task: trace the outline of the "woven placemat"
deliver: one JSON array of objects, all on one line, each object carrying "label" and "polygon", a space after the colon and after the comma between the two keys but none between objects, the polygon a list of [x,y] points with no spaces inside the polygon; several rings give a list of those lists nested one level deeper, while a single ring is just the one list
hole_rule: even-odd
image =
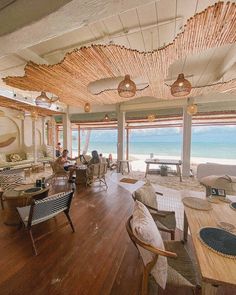
[{"label": "woven placemat", "polygon": [[233,234],[225,230],[219,228],[211,227],[205,227],[200,229],[199,234],[198,236],[201,242],[209,249],[215,252],[216,253],[228,258],[235,259],[236,259],[236,235]]},{"label": "woven placemat", "polygon": [[236,202],[232,202],[230,205],[230,207],[234,210],[236,210]]},{"label": "woven placemat", "polygon": [[212,205],[206,200],[198,198],[192,197],[186,197],[182,199],[183,204],[188,207],[194,209],[199,210],[203,210],[207,211],[212,209]]},{"label": "woven placemat", "polygon": [[122,178],[120,181],[120,182],[132,184],[135,184],[138,180],[130,178]]}]

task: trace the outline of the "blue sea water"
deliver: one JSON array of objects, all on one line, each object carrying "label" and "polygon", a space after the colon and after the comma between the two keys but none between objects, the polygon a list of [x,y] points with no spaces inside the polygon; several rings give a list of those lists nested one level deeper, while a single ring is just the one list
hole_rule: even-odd
[{"label": "blue sea water", "polygon": [[[192,132],[192,141],[191,156],[194,157],[208,158],[229,159],[236,159],[236,126],[209,126],[205,127],[193,127]],[[150,129],[131,130],[130,134],[129,153],[132,154],[141,154],[148,155],[153,152],[157,156],[181,156],[182,140],[182,132],[181,128],[175,128]],[[117,130],[107,130],[99,131],[95,130],[91,132],[88,150],[90,152],[94,149],[98,150],[98,152],[116,154],[117,144]],[[78,134],[73,130],[73,152],[78,153]],[[86,131],[83,132],[81,139],[81,143],[82,149],[84,144],[86,135]]]}]

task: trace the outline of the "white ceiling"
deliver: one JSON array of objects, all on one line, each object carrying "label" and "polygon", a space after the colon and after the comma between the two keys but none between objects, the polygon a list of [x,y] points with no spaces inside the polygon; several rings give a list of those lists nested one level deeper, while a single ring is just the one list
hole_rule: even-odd
[{"label": "white ceiling", "polygon": [[[11,75],[24,75],[24,66],[29,59],[39,63],[53,64],[62,60],[66,53],[85,45],[113,43],[141,51],[148,51],[159,48],[171,42],[177,34],[182,31],[186,22],[196,12],[200,12],[217,1],[207,0],[167,0],[153,1],[143,0],[137,1],[133,0],[123,1],[94,0],[90,1],[73,0],[56,11],[27,26],[22,27],[11,33],[0,37],[0,77]],[[227,81],[236,77],[236,44],[230,44],[221,48],[207,50],[196,56],[188,56],[187,59],[178,61],[170,67],[166,83],[170,85],[180,72],[184,72],[194,86],[210,84],[219,80]],[[1,82],[0,87],[8,88]],[[19,91],[25,95],[27,93]]]}]

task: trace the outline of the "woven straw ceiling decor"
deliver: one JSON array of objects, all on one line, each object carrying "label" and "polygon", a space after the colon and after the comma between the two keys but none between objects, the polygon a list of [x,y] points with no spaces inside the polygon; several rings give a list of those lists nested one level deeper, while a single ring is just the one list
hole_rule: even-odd
[{"label": "woven straw ceiling decor", "polygon": [[[87,88],[90,82],[96,81],[101,79],[122,76],[129,74],[132,78],[139,77],[149,82],[149,87],[137,92],[133,98],[144,96],[150,96],[163,99],[173,99],[169,87],[165,85],[164,78],[167,77],[169,67],[177,60],[182,59],[189,55],[196,54],[208,49],[218,47],[236,42],[236,4],[228,2],[218,2],[218,3],[195,15],[187,21],[183,32],[179,33],[172,43],[158,50],[151,52],[140,52],[115,45],[99,45],[88,47],[84,47],[67,54],[63,60],[59,63],[54,65],[39,65],[29,61],[25,68],[25,75],[22,77],[7,77],[2,79],[7,85],[24,90],[37,91],[45,91],[53,93],[59,97],[62,102],[71,105],[83,105],[87,102],[91,104],[112,104],[128,100],[131,98],[124,98],[119,96],[116,90],[107,91],[97,95],[91,94]],[[219,83],[209,86],[193,88],[189,96],[193,97],[216,92],[226,92],[233,88],[236,88],[236,79],[223,83]]]},{"label": "woven straw ceiling decor", "polygon": [[27,103],[22,102],[12,99],[7,98],[3,96],[0,96],[0,106],[2,107],[11,108],[19,111],[30,112],[28,113],[35,112],[41,116],[49,116],[61,114],[59,112],[45,108],[38,107],[36,106],[30,105]]}]

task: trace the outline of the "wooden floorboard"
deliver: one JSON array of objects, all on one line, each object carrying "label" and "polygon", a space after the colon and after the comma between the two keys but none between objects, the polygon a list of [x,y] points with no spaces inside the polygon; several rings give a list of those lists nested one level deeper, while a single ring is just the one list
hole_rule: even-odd
[{"label": "wooden floorboard", "polygon": [[[71,233],[71,228],[66,226],[37,242],[39,256],[33,256],[29,237],[26,232],[3,224],[3,210],[0,213],[0,295],[26,295],[30,294],[37,295],[123,295],[138,295],[140,291],[142,268],[142,263],[136,249],[129,239],[125,229],[125,223],[133,208],[133,201],[129,193],[110,181],[108,192],[98,185],[86,189],[79,187],[75,193],[71,208],[71,216],[76,229],[75,233]],[[35,226],[34,231],[35,236],[55,228],[66,220],[62,213],[54,220]],[[235,289],[230,289],[226,291],[224,287],[219,294],[228,295],[236,294]],[[175,295],[181,294],[188,295],[186,290],[174,291]],[[55,191],[63,190],[63,186],[56,186]],[[171,289],[164,294],[174,294]]]}]

